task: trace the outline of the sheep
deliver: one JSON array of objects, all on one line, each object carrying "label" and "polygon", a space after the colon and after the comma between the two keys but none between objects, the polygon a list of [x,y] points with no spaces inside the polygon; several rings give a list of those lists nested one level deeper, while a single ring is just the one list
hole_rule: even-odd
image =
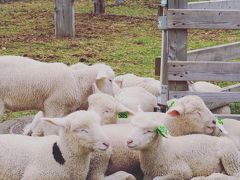
[{"label": "sheep", "polygon": [[[240,151],[240,130],[239,132],[240,126],[240,122],[234,119],[224,118],[219,120],[222,121],[223,127],[224,128],[223,130],[219,128],[214,127],[213,133],[210,135],[217,136],[224,136],[229,138],[234,141],[234,142]],[[218,121],[212,121],[213,125],[214,124],[218,123]],[[224,133],[224,130],[229,133]]]},{"label": "sheep", "polygon": [[144,173],[144,180],[151,180],[155,177],[159,176],[159,179],[188,179],[199,176],[207,176],[213,173],[219,173],[224,172],[228,175],[238,177],[240,177],[240,153],[234,143],[227,138],[223,137],[220,138],[201,134],[190,135],[174,137],[170,135],[167,128],[163,123],[165,116],[161,118],[152,117],[147,119],[140,113],[133,117],[131,122],[134,127],[130,134],[128,139],[126,142],[129,149],[140,151],[140,160],[141,168]]},{"label": "sheep", "polygon": [[13,134],[0,135],[0,180],[10,180],[21,179],[25,180],[30,179],[60,179],[64,180],[69,179],[77,179],[81,180],[86,179],[89,167],[90,158],[90,154],[95,151],[104,151],[111,150],[108,139],[102,130],[100,123],[100,118],[98,114],[86,111],[78,111],[62,118],[43,118],[44,121],[59,127],[61,131],[59,136],[51,135],[53,136],[39,137],[32,137],[20,135],[11,135]]},{"label": "sheep", "polygon": [[[167,112],[168,115],[172,117],[172,120],[165,122],[168,123],[175,122],[175,126],[179,127],[181,123],[183,127],[185,126],[192,130],[195,129],[199,130],[200,126],[203,125],[202,129],[206,129],[204,134],[206,134],[214,136],[225,136],[229,138],[234,141],[234,142],[240,151],[240,131],[239,133],[240,126],[240,122],[236,120],[227,118],[223,119],[220,118],[221,123],[219,123],[219,118],[212,114],[199,96],[186,96],[184,97],[179,99],[169,100],[175,103],[171,106]],[[182,135],[182,130],[183,132],[184,128],[178,133],[178,128],[176,128],[175,130],[174,128],[174,133],[178,135]],[[191,123],[191,126],[188,122],[191,120],[195,120],[196,123]],[[196,133],[193,130],[192,133]],[[171,125],[168,127],[172,127]]]},{"label": "sheep", "polygon": [[44,116],[51,117],[61,117],[80,108],[86,102],[88,97],[92,92],[92,84],[95,82],[100,90],[109,94],[113,94],[112,83],[114,77],[114,73],[110,66],[103,64],[96,64],[83,68],[82,70],[71,68],[61,63],[47,63],[36,61],[30,58],[14,56],[0,56],[0,115],[3,114],[5,108],[15,111],[20,110],[38,109],[44,112]]},{"label": "sheep", "polygon": [[[188,83],[189,91],[196,92],[219,92],[223,89],[218,86],[213,84],[212,84],[208,82],[203,81],[199,81],[199,82],[192,83],[190,82]],[[227,105],[222,107],[221,107],[211,110],[213,113],[218,114],[231,114],[231,110],[229,106]]]},{"label": "sheep", "polygon": [[[110,175],[118,171],[125,171],[132,174],[139,179],[141,176],[141,170],[139,165],[139,161],[138,152],[131,151],[126,147],[125,143],[128,135],[124,132],[129,132],[132,128],[131,124],[113,124],[109,125],[104,125],[103,128],[104,131],[110,139],[113,150],[112,154],[104,153],[94,153],[90,163],[89,180],[93,179],[100,180],[104,175],[106,170],[106,175]],[[170,108],[167,114],[158,113],[154,112],[144,112],[143,116],[145,119],[149,119],[153,116],[160,119],[165,115],[164,122],[174,136],[178,136],[195,133],[211,134],[213,131],[215,125],[211,122],[215,117],[204,104],[204,103],[198,96],[193,96],[196,98],[190,99],[191,96],[187,96],[183,99],[186,104],[189,104],[189,107],[177,102],[175,106]],[[191,108],[197,108],[197,111],[191,112]],[[177,101],[182,102],[182,100],[180,99]],[[97,163],[100,166],[96,166]],[[207,116],[207,118],[203,117]],[[193,103],[190,102],[193,101]]]},{"label": "sheep", "polygon": [[152,78],[147,78],[139,77],[133,74],[124,74],[126,75],[121,75],[116,77],[114,80],[119,86],[120,87],[122,88],[136,86],[144,88],[146,90],[152,94],[157,97],[157,96],[161,95],[159,94],[160,90],[160,82]]},{"label": "sheep", "polygon": [[102,118],[103,122],[103,124],[108,124],[129,122],[129,118],[121,118],[123,119],[116,118],[120,112],[127,112],[129,116],[134,115],[134,114],[138,109],[139,104],[143,110],[146,111],[152,112],[157,105],[157,99],[151,94],[144,89],[140,87],[133,87],[125,88],[121,89],[116,92],[114,92],[115,96],[113,97],[107,94],[100,92],[96,85],[93,85],[94,90],[95,94],[92,94],[88,99],[89,108],[88,109],[99,113]]},{"label": "sheep", "polygon": [[[156,96],[160,96],[160,81],[150,78],[141,77],[131,74],[124,74],[126,75],[122,75],[115,77],[114,81],[122,88],[126,87],[139,86],[144,88],[151,93]],[[220,87],[210,83],[208,82],[201,81],[193,83],[189,82],[188,83],[188,87],[189,91],[194,92],[219,92],[223,89]],[[229,106],[228,105],[212,110],[212,111],[217,114],[231,114],[231,111]]]}]

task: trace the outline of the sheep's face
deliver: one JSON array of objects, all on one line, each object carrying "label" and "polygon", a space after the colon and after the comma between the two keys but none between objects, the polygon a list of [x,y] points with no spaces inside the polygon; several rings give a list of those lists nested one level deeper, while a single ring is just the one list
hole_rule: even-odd
[{"label": "sheep's face", "polygon": [[170,106],[169,111],[168,109],[167,114],[176,119],[176,123],[181,123],[186,124],[190,132],[187,133],[197,133],[210,134],[212,133],[215,126],[212,122],[215,118],[213,114],[211,112],[207,107],[201,98],[197,96],[186,96],[177,100],[175,99],[169,102]]},{"label": "sheep's face", "polygon": [[110,68],[112,67],[102,64],[97,64],[95,65],[99,70],[97,74],[96,80],[96,84],[97,86],[100,90],[100,91],[108,94],[113,95],[113,80],[115,76],[114,71]]},{"label": "sheep's face", "polygon": [[70,132],[76,139],[79,143],[79,145],[83,146],[89,149],[96,150],[107,150],[109,146],[109,141],[102,129],[100,125],[100,118],[98,114],[94,112],[82,111],[80,111],[78,115],[73,119],[71,119],[71,125]]},{"label": "sheep's face", "polygon": [[90,111],[94,111],[100,115],[102,124],[109,124],[116,123],[117,119],[116,116],[117,112],[116,103],[115,99],[112,96],[102,93],[98,94],[94,94],[90,96],[89,95],[88,102],[89,105],[88,110]]},{"label": "sheep's face", "polygon": [[64,138],[69,140],[72,141],[67,143],[76,143],[75,150],[77,152],[79,146],[83,147],[90,150],[90,151],[97,150],[107,150],[109,146],[109,139],[107,138],[100,125],[100,119],[99,115],[93,112],[83,111],[77,111],[63,118],[53,119],[48,119],[48,122],[50,122],[55,125],[58,126],[62,127],[63,130],[61,134],[65,134],[63,135],[69,138]]},{"label": "sheep's face", "polygon": [[101,93],[97,93],[90,96],[89,95],[88,102],[89,106],[88,110],[90,111],[94,111],[100,115],[102,124],[112,124],[116,123],[118,118],[117,117],[118,113],[123,112],[128,112],[129,115],[133,115],[135,113],[119,102],[113,97],[107,94]]},{"label": "sheep's face", "polygon": [[131,122],[134,127],[128,138],[127,142],[127,146],[131,149],[139,150],[146,149],[152,146],[156,141],[158,137],[157,131],[156,131],[159,126],[161,125],[164,120],[165,116],[163,113],[162,117],[158,113],[158,117],[155,116],[151,113],[139,113],[135,116],[134,116]]}]

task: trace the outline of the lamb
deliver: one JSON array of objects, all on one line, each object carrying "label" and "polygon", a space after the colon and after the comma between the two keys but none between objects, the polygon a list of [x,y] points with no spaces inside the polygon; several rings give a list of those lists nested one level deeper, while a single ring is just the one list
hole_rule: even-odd
[{"label": "lamb", "polygon": [[107,94],[100,92],[98,88],[94,85],[93,87],[94,87],[95,94],[89,96],[88,101],[89,106],[88,110],[91,110],[96,112],[100,115],[102,119],[104,124],[111,124],[119,122],[128,122],[129,118],[118,119],[117,117],[119,113],[127,112],[129,116],[134,115],[134,113],[138,111],[138,106],[142,106],[140,107],[145,111],[152,112],[157,105],[157,99],[151,94],[144,89],[140,87],[133,87],[125,88],[121,89],[116,92],[114,92],[115,96],[113,97]]},{"label": "lamb", "polygon": [[30,179],[60,179],[64,180],[77,179],[81,180],[86,178],[88,172],[90,159],[90,154],[94,151],[105,151],[110,147],[109,142],[100,125],[100,117],[96,113],[85,111],[78,111],[62,118],[46,118],[42,119],[49,123],[59,127],[61,131],[59,136],[33,137],[18,135],[0,135],[0,179],[5,180],[10,180],[21,179],[25,180]]},{"label": "lamb", "polygon": [[[139,161],[138,152],[131,151],[126,147],[125,143],[127,139],[127,134],[124,132],[129,132],[133,127],[129,124],[113,124],[109,125],[104,125],[103,128],[104,131],[110,139],[113,150],[113,154],[105,153],[94,153],[90,165],[90,170],[88,176],[89,180],[93,179],[100,180],[104,175],[106,170],[106,175],[110,175],[118,171],[125,171],[134,175],[136,178],[141,179],[141,171]],[[215,117],[204,104],[204,103],[199,97],[195,97],[195,99],[193,99],[186,97],[189,101],[185,100],[186,103],[189,103],[189,108],[184,106],[180,103],[176,103],[176,106],[173,107],[165,114],[153,112],[144,112],[144,119],[149,119],[153,116],[160,120],[165,115],[164,122],[169,129],[172,135],[178,136],[195,133],[212,134],[213,130],[216,125],[211,122]],[[190,111],[192,106],[201,108],[193,112]],[[99,167],[94,165],[99,164]],[[179,107],[180,105],[185,108]],[[173,115],[177,113],[177,116]],[[191,117],[191,112],[193,114]],[[203,118],[206,116],[208,118]],[[181,102],[181,98],[179,101]],[[193,103],[190,102],[193,101]]]},{"label": "lamb", "polygon": [[[208,109],[201,98],[197,96],[185,96],[185,97],[178,99],[171,100],[171,102],[173,102],[172,106],[167,112],[167,114],[171,116],[173,119],[171,120],[177,123],[182,123],[182,125],[187,127],[187,126],[191,129],[195,129],[193,126],[188,125],[189,120],[195,120],[196,124],[195,123],[196,129],[200,129],[200,124],[205,125],[201,128],[206,130],[204,134],[206,134],[214,136],[225,136],[229,138],[234,141],[234,142],[240,151],[240,131],[239,133],[240,126],[240,122],[236,120],[227,118],[225,119],[220,119],[221,122],[219,124],[219,117],[215,117]],[[175,134],[179,134],[181,135],[182,131],[179,133],[177,131],[177,129],[174,130]],[[170,124],[171,121],[166,122]],[[194,125],[193,122],[192,125]]]},{"label": "lamb", "polygon": [[126,143],[130,149],[140,151],[140,160],[141,168],[144,173],[144,180],[151,180],[155,177],[159,176],[159,179],[188,179],[199,176],[207,176],[216,173],[226,172],[227,175],[240,177],[240,153],[234,143],[226,137],[220,137],[222,138],[199,134],[174,137],[170,136],[166,127],[162,122],[164,121],[165,117],[159,118],[154,117],[146,119],[143,114],[139,113],[131,120],[134,128],[131,132],[129,137]]},{"label": "lamb", "polygon": [[119,86],[121,88],[136,86],[144,88],[146,90],[152,94],[157,97],[157,96],[161,95],[159,94],[160,90],[160,82],[152,78],[149,78],[139,77],[133,74],[124,74],[126,75],[121,75],[116,77],[114,80]]},{"label": "lamb", "polygon": [[[200,82],[190,83],[190,82],[188,83],[189,91],[196,92],[219,92],[223,89],[218,86],[204,81],[198,81]],[[212,110],[213,113],[218,114],[231,114],[231,110],[229,106],[227,104],[226,106],[220,107]]]},{"label": "lamb", "polygon": [[[131,74],[124,74],[126,75],[122,75],[115,77],[114,81],[122,88],[136,86],[142,87],[148,91],[149,92],[156,96],[159,96],[160,90],[160,81],[156,80],[152,78],[139,77],[135,75]],[[223,89],[220,87],[210,83],[208,82],[201,81],[193,83],[189,82],[188,81],[188,85],[189,91],[196,92],[219,92]],[[231,111],[229,106],[222,106],[224,107],[217,108],[213,110],[212,111],[217,114],[231,114]]]},{"label": "lamb", "polygon": [[44,112],[44,116],[51,117],[61,117],[80,108],[86,102],[88,97],[92,92],[92,84],[95,82],[100,90],[106,93],[113,94],[112,83],[114,76],[113,70],[108,66],[104,64],[97,64],[83,68],[82,70],[71,68],[61,63],[46,63],[23,57],[13,56],[0,56],[0,115],[3,114],[5,108],[15,111],[20,110],[38,109]]}]

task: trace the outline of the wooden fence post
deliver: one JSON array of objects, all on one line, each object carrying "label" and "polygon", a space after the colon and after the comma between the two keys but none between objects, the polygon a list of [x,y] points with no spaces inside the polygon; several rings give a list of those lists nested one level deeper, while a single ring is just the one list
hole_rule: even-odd
[{"label": "wooden fence post", "polygon": [[[168,61],[170,60],[175,61],[177,60],[182,61],[186,61],[187,59],[187,30],[175,30],[163,29],[162,32],[162,43],[161,62],[160,81],[161,85],[160,96],[158,100],[158,103],[163,110],[164,110],[167,104],[167,100],[169,99],[169,90],[182,90],[180,91],[188,90],[188,86],[187,82],[168,82]],[[168,2],[167,7],[171,9],[182,9],[187,8],[187,1],[185,0],[168,0]],[[162,17],[166,16],[167,10],[168,10],[165,6],[162,13],[160,11],[160,15],[162,15]],[[161,1],[164,2],[165,4],[165,1]]]},{"label": "wooden fence post", "polygon": [[57,38],[70,37],[74,37],[75,35],[75,25],[74,6],[74,0],[55,0],[55,34]]},{"label": "wooden fence post", "polygon": [[94,0],[94,13],[97,14],[104,14],[105,12],[105,1],[103,0]]},{"label": "wooden fence post", "polygon": [[[179,29],[181,30],[168,30],[168,60],[177,61],[187,61],[187,30]],[[168,8],[171,9],[185,9],[188,7],[187,0],[169,0],[168,3]],[[186,91],[188,90],[188,86],[187,82],[169,82],[169,90],[182,91]]]}]

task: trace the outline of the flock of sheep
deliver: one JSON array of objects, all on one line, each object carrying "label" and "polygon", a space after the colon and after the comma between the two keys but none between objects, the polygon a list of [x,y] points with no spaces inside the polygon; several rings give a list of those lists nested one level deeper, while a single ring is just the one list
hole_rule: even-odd
[{"label": "flock of sheep", "polygon": [[[157,105],[157,98],[159,94],[160,82],[151,78],[139,77],[132,74],[127,74],[116,77],[111,67],[104,64],[95,64],[90,66],[80,63],[70,66],[60,63],[43,63],[26,57],[10,56],[0,56],[0,116],[7,109],[14,111],[35,109],[39,111],[35,116],[32,122],[25,127],[23,135],[4,134],[0,135],[0,180],[14,180],[18,179],[25,180],[41,179],[72,180],[132,180],[137,179],[152,180],[181,180],[185,179],[200,180],[234,180],[240,179],[240,122],[232,119],[222,119],[215,116],[198,96],[188,96],[178,99],[173,99],[168,102],[169,109],[166,113],[152,112]],[[221,87],[205,82],[189,83],[189,91],[220,91]],[[226,114],[230,113],[229,105],[214,110],[214,112]]]}]

